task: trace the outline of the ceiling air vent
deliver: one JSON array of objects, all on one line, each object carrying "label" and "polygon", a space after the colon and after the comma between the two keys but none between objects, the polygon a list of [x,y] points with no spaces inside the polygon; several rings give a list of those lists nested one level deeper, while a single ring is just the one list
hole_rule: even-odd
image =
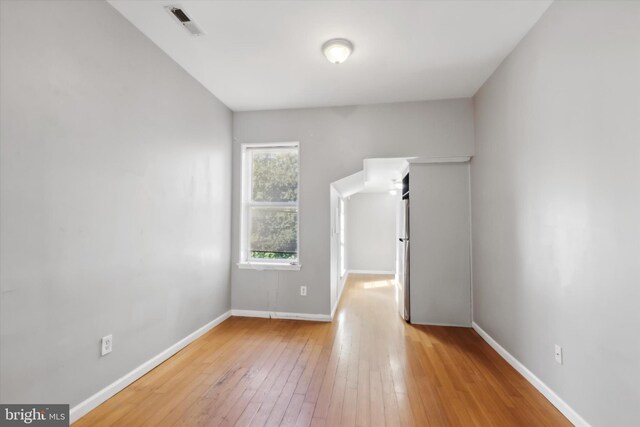
[{"label": "ceiling air vent", "polygon": [[167,6],[166,9],[191,35],[196,36],[200,36],[204,34],[202,30],[181,8],[174,6]]}]

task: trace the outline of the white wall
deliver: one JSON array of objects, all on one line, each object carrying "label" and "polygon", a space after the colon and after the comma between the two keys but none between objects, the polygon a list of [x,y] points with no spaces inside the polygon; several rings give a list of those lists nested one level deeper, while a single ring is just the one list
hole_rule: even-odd
[{"label": "white wall", "polygon": [[[471,101],[467,99],[330,108],[265,111],[234,113],[234,184],[232,255],[234,263],[238,261],[240,185],[240,143],[284,141],[300,141],[300,259],[302,266],[300,271],[268,271],[240,270],[232,265],[232,305],[234,309],[273,311],[296,313],[329,314],[331,297],[330,258],[330,183],[362,170],[364,158],[386,157],[471,155],[473,150],[473,114]],[[308,285],[308,297],[299,297],[299,285]]]},{"label": "white wall", "polygon": [[469,197],[469,163],[434,163],[432,164],[410,164],[410,287],[411,305],[410,322],[417,324],[471,326],[471,270],[470,251],[471,245]]},{"label": "white wall", "polygon": [[[640,2],[608,1],[556,1],[475,97],[477,146],[472,164],[473,224],[474,319],[477,323],[593,426],[640,426]],[[564,346],[564,365],[554,362],[555,343]]]},{"label": "white wall", "polygon": [[384,193],[362,193],[354,194],[346,200],[346,228],[347,266],[349,271],[372,271],[387,272],[395,275],[396,253],[396,243],[398,239],[396,232],[396,212],[400,197],[399,193],[394,196],[385,191]]},{"label": "white wall", "polygon": [[[1,1],[0,5],[0,155],[0,297],[0,401],[4,403],[44,402],[76,404],[230,309],[229,270],[229,242],[231,169],[231,112],[105,2],[85,1]],[[113,353],[99,357],[99,338],[113,333]]]}]

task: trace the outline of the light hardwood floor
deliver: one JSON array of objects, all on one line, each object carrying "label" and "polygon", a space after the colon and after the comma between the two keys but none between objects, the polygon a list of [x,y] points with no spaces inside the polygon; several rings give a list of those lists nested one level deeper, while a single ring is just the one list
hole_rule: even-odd
[{"label": "light hardwood floor", "polygon": [[472,329],[408,325],[399,318],[395,305],[393,283],[388,276],[351,276],[333,323],[232,317],[196,341],[78,421],[74,426],[310,426],[567,426],[572,425],[553,406],[479,337]]}]

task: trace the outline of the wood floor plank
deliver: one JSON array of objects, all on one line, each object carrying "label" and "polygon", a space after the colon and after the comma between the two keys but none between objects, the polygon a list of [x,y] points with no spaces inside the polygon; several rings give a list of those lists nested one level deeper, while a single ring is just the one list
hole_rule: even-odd
[{"label": "wood floor plank", "polygon": [[315,407],[315,403],[309,402],[304,401],[301,408],[300,412],[296,420],[295,427],[306,427],[310,426],[312,420],[313,412]]},{"label": "wood floor plank", "polygon": [[304,394],[294,394],[290,401],[285,413],[282,421],[281,426],[286,427],[292,427],[296,425],[296,422],[301,411],[302,407],[304,403]]},{"label": "wood floor plank", "polygon": [[507,363],[472,329],[410,325],[400,319],[394,301],[394,282],[390,276],[352,275],[348,280],[333,323],[233,317],[210,331],[75,423],[76,427],[95,426],[286,426],[290,427],[379,426],[419,426],[502,427],[515,426],[550,427],[571,425],[564,416]]}]

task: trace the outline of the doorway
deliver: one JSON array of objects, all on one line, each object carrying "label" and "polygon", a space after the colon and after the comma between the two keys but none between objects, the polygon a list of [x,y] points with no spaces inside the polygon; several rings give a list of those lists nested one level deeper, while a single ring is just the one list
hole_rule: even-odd
[{"label": "doorway", "polygon": [[[332,315],[335,311],[346,282],[349,275],[362,274],[391,276],[389,281],[396,283],[404,261],[398,239],[401,225],[401,217],[404,212],[402,199],[403,191],[403,177],[407,174],[409,165],[406,158],[375,158],[363,160],[364,169],[330,184],[331,233],[331,299]],[[397,296],[389,303],[395,306]]]}]

